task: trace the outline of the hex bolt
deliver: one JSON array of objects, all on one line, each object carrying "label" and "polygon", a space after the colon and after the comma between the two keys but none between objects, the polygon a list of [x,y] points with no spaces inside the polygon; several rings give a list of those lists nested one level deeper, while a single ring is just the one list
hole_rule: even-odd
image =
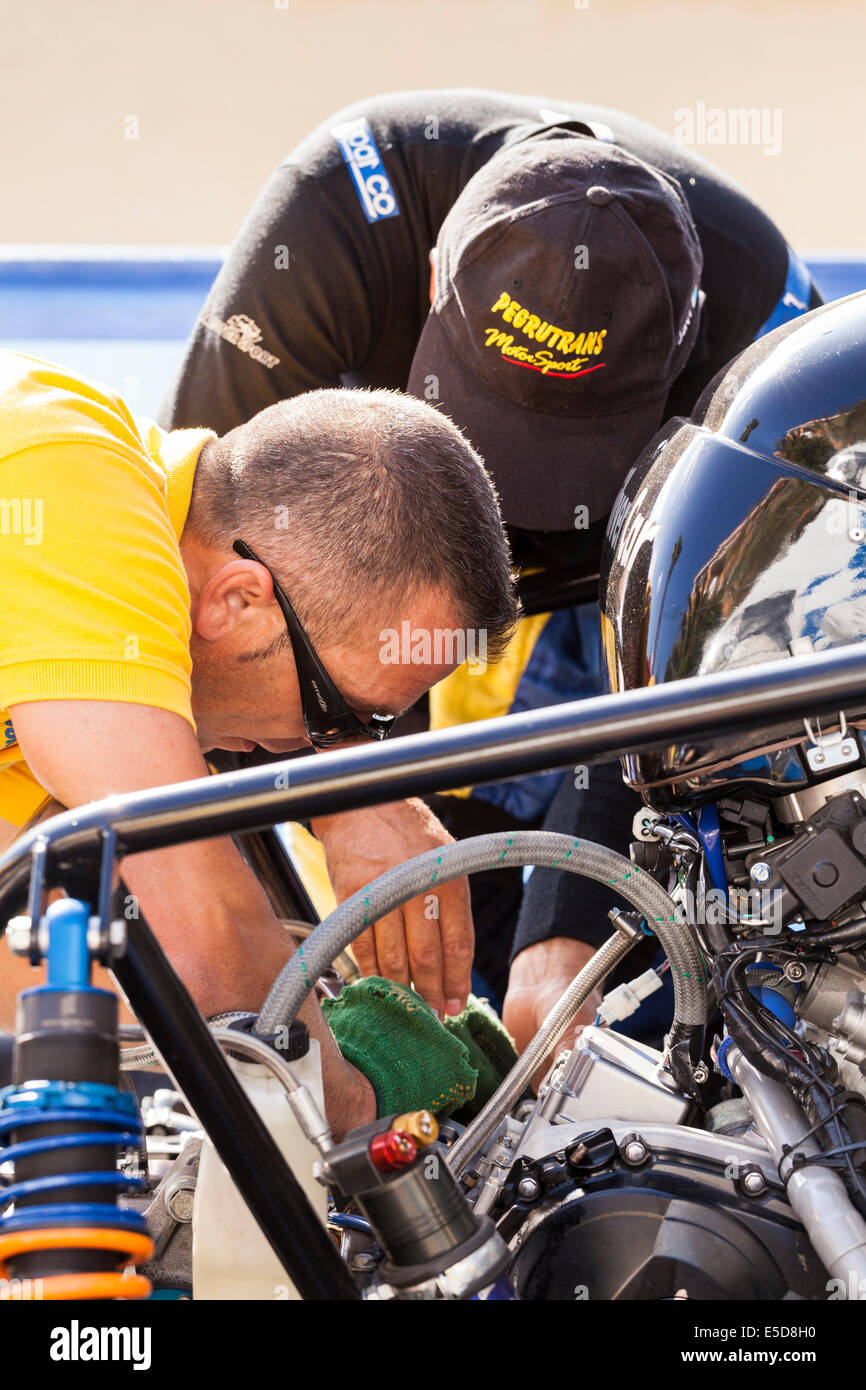
[{"label": "hex bolt", "polygon": [[693,1071],[693,1078],[698,1085],[703,1085],[709,1080],[710,1074],[709,1068],[705,1062],[701,1061],[694,1066]]},{"label": "hex bolt", "polygon": [[805,978],[806,972],[805,966],[800,961],[789,961],[784,968],[784,974],[785,978],[792,982],[796,983],[801,981]]},{"label": "hex bolt", "polygon": [[756,1169],[752,1169],[743,1173],[741,1181],[743,1190],[750,1196],[757,1196],[764,1192],[766,1188],[766,1181],[762,1173]]},{"label": "hex bolt", "polygon": [[624,1162],[631,1166],[637,1167],[643,1164],[649,1156],[649,1148],[638,1135],[630,1135],[624,1140],[619,1152]]},{"label": "hex bolt", "polygon": [[194,1192],[193,1187],[177,1187],[166,1196],[166,1208],[178,1223],[187,1223],[191,1221],[193,1214]]},{"label": "hex bolt", "polygon": [[759,861],[752,865],[750,869],[750,878],[752,882],[761,884],[766,882],[770,879],[772,872],[770,865],[763,861]]},{"label": "hex bolt", "polygon": [[376,1258],[370,1253],[366,1252],[357,1252],[352,1258],[352,1268],[358,1272],[368,1272],[374,1270],[377,1264]]},{"label": "hex bolt", "polygon": [[537,1179],[529,1174],[520,1179],[518,1186],[518,1192],[521,1197],[528,1200],[534,1199],[538,1194],[540,1190],[540,1185]]}]

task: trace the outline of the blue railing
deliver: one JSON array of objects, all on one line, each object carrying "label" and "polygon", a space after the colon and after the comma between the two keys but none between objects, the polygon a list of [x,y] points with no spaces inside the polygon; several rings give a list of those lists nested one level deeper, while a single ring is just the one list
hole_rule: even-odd
[{"label": "blue railing", "polygon": [[[223,248],[119,247],[0,247],[0,347],[9,347],[64,364],[106,382],[127,396],[132,407],[146,414],[154,411],[181,357],[183,347],[224,257]],[[866,288],[866,252],[826,252],[816,251],[804,257],[826,300],[835,299]]]},{"label": "blue railing", "polygon": [[221,264],[223,255],[218,248],[186,249],[158,248],[58,248],[49,252],[42,248],[0,248],[0,337],[4,341],[24,339],[172,341],[186,340]]}]

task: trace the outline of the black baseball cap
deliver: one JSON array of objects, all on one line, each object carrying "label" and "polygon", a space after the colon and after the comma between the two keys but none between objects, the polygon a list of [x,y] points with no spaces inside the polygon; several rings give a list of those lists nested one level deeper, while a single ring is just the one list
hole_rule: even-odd
[{"label": "black baseball cap", "polygon": [[676,181],[615,145],[563,128],[546,128],[501,150],[470,180],[446,218],[438,238],[435,297],[415,353],[407,390],[442,407],[481,453],[499,491],[505,522],[530,531],[565,531],[576,526],[576,507],[586,506],[590,523],[606,516],[630,466],[661,423],[666,398],[694,346],[700,311],[701,248],[689,208]]}]

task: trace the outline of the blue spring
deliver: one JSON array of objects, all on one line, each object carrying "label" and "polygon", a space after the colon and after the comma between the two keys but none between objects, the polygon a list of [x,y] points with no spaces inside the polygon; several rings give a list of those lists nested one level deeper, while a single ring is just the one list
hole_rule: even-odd
[{"label": "blue spring", "polygon": [[[142,1123],[134,1098],[110,1084],[84,1082],[38,1081],[0,1089],[0,1135],[34,1126],[59,1123],[87,1124],[87,1131],[41,1136],[0,1148],[0,1165],[38,1154],[98,1145],[123,1150],[142,1146]],[[0,1215],[0,1232],[59,1225],[104,1225],[144,1233],[147,1229],[145,1219],[137,1212],[123,1210],[111,1203],[60,1201],[24,1207],[11,1215]],[[53,1175],[7,1184],[0,1192],[0,1212],[22,1197],[72,1192],[79,1187],[109,1187],[128,1192],[141,1191],[146,1187],[145,1180],[106,1170]],[[102,1130],[91,1128],[99,1124],[113,1126]]]}]

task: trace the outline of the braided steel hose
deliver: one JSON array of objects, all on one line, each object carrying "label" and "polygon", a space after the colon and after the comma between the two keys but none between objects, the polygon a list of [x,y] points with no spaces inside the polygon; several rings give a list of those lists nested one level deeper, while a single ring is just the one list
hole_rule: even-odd
[{"label": "braided steel hose", "polygon": [[675,998],[674,1021],[671,1032],[671,1067],[678,1084],[694,1093],[689,1060],[699,1051],[706,1019],[706,979],[700,954],[681,909],[652,877],[622,856],[601,845],[549,832],[522,831],[479,836],[434,849],[390,870],[345,901],[317,927],[286,964],[271,989],[258,1019],[257,1032],[272,1033],[291,1024],[320,973],[362,932],[393,909],[449,881],[469,874],[506,867],[531,865],[556,868],[590,877],[610,886],[640,912],[655,933],[670,962]]}]

